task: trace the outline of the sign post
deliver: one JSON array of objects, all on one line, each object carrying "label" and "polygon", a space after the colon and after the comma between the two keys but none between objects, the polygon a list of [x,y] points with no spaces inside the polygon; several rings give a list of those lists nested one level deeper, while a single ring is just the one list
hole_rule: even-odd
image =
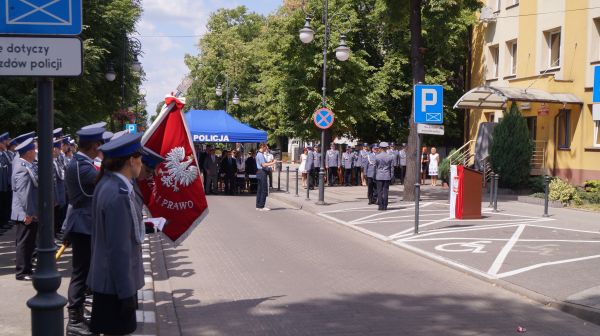
[{"label": "sign post", "polygon": [[38,210],[37,268],[33,276],[33,285],[38,293],[26,302],[31,311],[31,320],[32,336],[51,335],[64,335],[64,314],[63,309],[67,300],[56,292],[61,282],[61,277],[56,268],[54,236],[54,207],[52,174],[53,126],[53,77],[74,77],[82,75],[82,44],[78,36],[82,30],[82,0],[38,1],[4,0],[0,6],[0,46],[0,76],[37,77],[38,150],[39,181]]},{"label": "sign post", "polygon": [[414,123],[417,124],[416,164],[415,199],[415,220],[414,233],[419,234],[420,188],[421,170],[422,166],[421,161],[421,134],[439,134],[441,129],[442,136],[444,131],[443,126],[439,127],[431,126],[434,125],[443,125],[443,87],[440,85],[432,85],[416,84],[414,86],[413,97]]},{"label": "sign post", "polygon": [[324,194],[325,158],[325,134],[326,130],[332,126],[335,120],[334,115],[332,110],[323,107],[316,110],[313,116],[313,120],[316,126],[321,129],[321,162],[319,172],[319,196],[318,200],[315,204],[321,205],[325,204],[324,198]]}]

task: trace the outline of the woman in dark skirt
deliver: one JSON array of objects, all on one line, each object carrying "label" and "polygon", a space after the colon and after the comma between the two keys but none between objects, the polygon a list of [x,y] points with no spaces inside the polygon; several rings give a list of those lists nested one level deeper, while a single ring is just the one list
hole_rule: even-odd
[{"label": "woman in dark skirt", "polygon": [[91,265],[88,277],[88,285],[94,293],[90,329],[94,333],[109,335],[125,335],[134,332],[136,328],[136,318],[137,292],[144,284],[141,246],[145,231],[142,219],[142,210],[137,201],[132,181],[138,177],[142,168],[141,156],[144,152],[140,142],[141,134],[126,134],[100,147],[104,157],[100,174],[94,193],[92,216],[93,220]]}]

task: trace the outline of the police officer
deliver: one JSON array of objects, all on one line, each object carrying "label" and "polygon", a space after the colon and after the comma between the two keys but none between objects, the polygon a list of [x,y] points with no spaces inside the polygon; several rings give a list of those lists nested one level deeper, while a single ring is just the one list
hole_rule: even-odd
[{"label": "police officer", "polygon": [[141,245],[144,239],[145,230],[142,218],[142,209],[137,201],[132,181],[139,177],[142,167],[142,158],[143,150],[140,142],[141,133],[124,135],[98,148],[104,153],[99,180],[93,194],[93,202],[91,207],[92,229],[92,248],[91,265],[87,282],[94,295],[91,315],[90,330],[95,333],[109,335],[122,335],[132,333],[136,328],[136,317],[137,291],[144,286],[144,271],[142,265],[142,256]]},{"label": "police officer", "polygon": [[361,158],[361,183],[363,186],[368,185],[366,174],[368,163],[368,153],[370,152],[370,148],[368,144],[364,142],[362,150],[359,153],[359,154]]},{"label": "police officer", "polygon": [[331,143],[330,148],[326,153],[326,158],[325,165],[328,175],[328,185],[331,186],[335,185],[337,183],[338,169],[341,163],[340,154],[336,147],[334,143]]},{"label": "police officer", "polygon": [[407,158],[406,147],[406,143],[402,143],[401,148],[399,152],[399,157],[398,162],[399,160],[400,178],[400,182],[403,186],[406,173]]},{"label": "police officer", "polygon": [[35,132],[28,132],[30,133],[23,134],[16,137],[10,144],[14,146],[15,146],[15,148],[12,166],[13,172],[14,170],[16,165],[21,163],[17,160],[19,157],[19,153],[17,149],[16,151],[16,147],[17,147],[26,140],[31,138],[32,139],[34,138],[35,134]]},{"label": "police officer", "polygon": [[398,177],[399,169],[398,157],[399,152],[396,148],[396,146],[392,141],[388,150],[388,153],[392,155],[393,160],[392,177],[391,182],[390,182],[392,185],[396,183],[396,178]]},{"label": "police officer", "polygon": [[28,138],[16,147],[19,155],[13,170],[12,179],[12,189],[13,193],[11,219],[17,224],[16,241],[16,280],[31,280],[32,271],[32,256],[34,251],[38,222],[38,206],[37,202],[38,190],[38,177],[36,173],[37,169],[34,166],[34,160],[36,156],[36,147],[32,138]]},{"label": "police officer", "polygon": [[353,159],[352,161],[354,184],[356,186],[360,185],[361,177],[362,163],[362,159],[358,151],[355,149],[353,152]]},{"label": "police officer", "polygon": [[375,171],[375,151],[379,150],[377,144],[372,144],[372,151],[367,151],[366,159],[365,174],[367,181],[367,192],[368,204],[375,204],[377,196],[376,192]]},{"label": "police officer", "polygon": [[379,210],[387,210],[388,202],[388,195],[390,183],[393,175],[393,155],[387,152],[388,144],[387,142],[381,142],[379,146],[382,150],[375,156],[375,177],[377,184],[377,202]]},{"label": "police officer", "polygon": [[80,151],[76,152],[66,170],[66,185],[69,198],[69,207],[63,231],[71,243],[73,257],[71,279],[68,291],[68,306],[69,318],[67,326],[67,335],[92,335],[83,317],[83,305],[85,301],[86,283],[90,266],[91,250],[92,218],[92,202],[98,170],[94,164],[94,159],[100,154],[98,149],[102,143],[103,128],[83,128],[77,132]]},{"label": "police officer", "polygon": [[9,222],[11,214],[12,192],[11,182],[12,168],[12,157],[7,148],[9,141],[9,133],[7,132],[0,134],[0,229],[7,229],[9,226]]},{"label": "police officer", "polygon": [[344,185],[346,186],[350,186],[351,184],[351,179],[353,167],[354,155],[352,151],[352,147],[347,145],[346,152],[342,154],[342,167],[344,171]]},{"label": "police officer", "polygon": [[314,189],[314,185],[313,181],[312,172],[314,165],[314,153],[313,148],[309,146],[309,147],[306,148],[308,149],[307,158],[305,162],[306,177],[307,187],[308,188],[312,190]]},{"label": "police officer", "polygon": [[313,153],[313,171],[312,173],[314,181],[314,185],[319,185],[319,173],[321,166],[321,151],[320,144],[319,146],[318,144],[314,146],[315,151]]},{"label": "police officer", "polygon": [[54,159],[53,162],[54,192],[55,202],[55,213],[54,220],[55,236],[60,239],[63,238],[60,232],[61,231],[66,209],[66,197],[65,174],[66,167],[64,163],[64,159],[61,158],[62,150],[61,152],[62,139],[58,139],[54,141],[53,154]]}]

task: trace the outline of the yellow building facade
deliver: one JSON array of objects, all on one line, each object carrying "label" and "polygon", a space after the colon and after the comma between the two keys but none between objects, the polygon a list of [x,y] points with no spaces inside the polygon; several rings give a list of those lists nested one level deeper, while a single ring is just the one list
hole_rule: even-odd
[{"label": "yellow building facade", "polygon": [[487,122],[498,122],[507,108],[516,103],[526,119],[535,144],[532,174],[548,174],[566,179],[573,184],[580,185],[587,179],[600,179],[600,107],[593,107],[594,68],[600,65],[600,0],[484,0],[480,21],[473,29],[472,39],[470,89],[455,106],[468,109],[465,125],[465,140],[476,140],[480,124]]}]

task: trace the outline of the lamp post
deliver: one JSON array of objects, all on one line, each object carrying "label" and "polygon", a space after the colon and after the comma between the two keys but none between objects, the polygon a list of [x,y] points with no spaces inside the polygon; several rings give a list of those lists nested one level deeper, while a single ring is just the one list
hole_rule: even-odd
[{"label": "lamp post", "polygon": [[[229,77],[224,73],[220,73],[215,79],[216,83],[217,81],[217,86],[215,90],[215,94],[220,97],[223,95],[223,91],[222,82],[218,81],[219,77],[222,76],[225,80],[225,91],[226,95],[225,100],[225,111],[228,112],[228,106],[230,91],[230,84]],[[233,104],[238,105],[240,101],[240,99],[238,95],[238,91],[237,87],[232,88],[234,92],[234,96],[232,100]]]},{"label": "lamp post", "polygon": [[[137,38],[129,37],[125,34],[123,37],[123,50],[121,54],[121,59],[120,63],[121,67],[121,82],[120,86],[121,96],[121,101],[120,106],[122,112],[125,108],[125,93],[126,73],[125,69],[131,54],[131,67],[134,72],[138,74],[142,72],[142,65],[138,58],[141,53],[141,42]],[[115,80],[117,76],[112,62],[109,62],[105,76],[106,80],[111,82]]]},{"label": "lamp post", "polygon": [[[327,108],[327,98],[326,94],[327,84],[327,55],[331,30],[328,4],[328,0],[323,0],[322,17],[322,21],[325,27],[325,32],[323,46],[322,90],[322,100],[321,104],[323,108]],[[317,204],[321,205],[325,204],[324,197],[325,156],[326,150],[325,144],[326,130],[321,130],[321,163],[319,171],[319,196]],[[306,44],[313,42],[315,32],[311,27],[311,23],[313,15],[306,12],[303,1],[302,9],[306,15],[304,27],[299,32],[299,37],[302,42]],[[340,32],[340,41],[338,46],[335,50],[336,58],[340,61],[345,61],[349,59],[350,55],[350,50],[346,44],[346,36],[349,30],[349,28],[344,32]],[[350,21],[348,17],[345,21],[348,25]]]}]

